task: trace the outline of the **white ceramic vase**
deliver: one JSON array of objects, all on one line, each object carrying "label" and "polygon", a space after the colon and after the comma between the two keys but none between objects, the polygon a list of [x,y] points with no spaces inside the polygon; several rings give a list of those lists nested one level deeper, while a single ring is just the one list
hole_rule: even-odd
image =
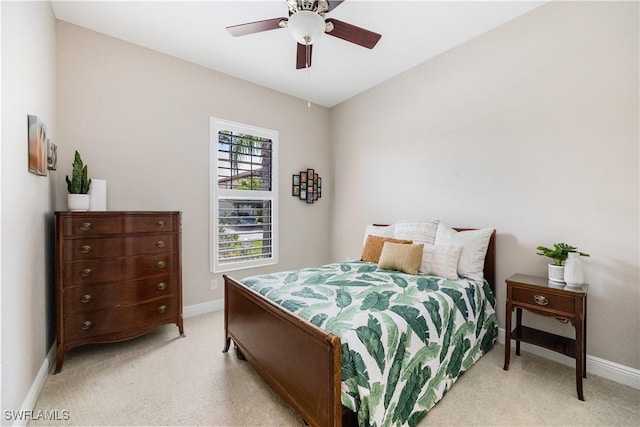
[{"label": "white ceramic vase", "polygon": [[548,264],[548,279],[553,282],[560,283],[564,283],[564,274],[565,266],[560,266],[552,264]]},{"label": "white ceramic vase", "polygon": [[584,275],[582,265],[582,261],[579,253],[575,252],[568,253],[568,257],[565,263],[564,278],[565,283],[570,286],[579,286],[584,284]]},{"label": "white ceramic vase", "polygon": [[68,194],[67,203],[68,201],[68,209],[71,211],[88,211],[90,204],[90,196],[87,194]]},{"label": "white ceramic vase", "polygon": [[89,211],[107,211],[107,181],[105,180],[92,178],[90,188],[87,194],[90,196],[90,200]]}]

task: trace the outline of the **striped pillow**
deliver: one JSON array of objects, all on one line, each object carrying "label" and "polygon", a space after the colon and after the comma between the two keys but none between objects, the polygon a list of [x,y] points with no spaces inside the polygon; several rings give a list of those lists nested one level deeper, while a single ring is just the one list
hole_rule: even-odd
[{"label": "striped pillow", "polygon": [[395,270],[414,275],[418,273],[422,258],[424,244],[401,244],[389,242],[385,242],[383,246],[378,265],[378,269]]}]

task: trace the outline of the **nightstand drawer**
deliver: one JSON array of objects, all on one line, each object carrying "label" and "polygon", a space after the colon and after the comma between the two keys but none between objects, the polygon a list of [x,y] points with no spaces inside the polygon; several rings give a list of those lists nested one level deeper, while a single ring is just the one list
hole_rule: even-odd
[{"label": "nightstand drawer", "polygon": [[547,292],[543,289],[537,290],[526,289],[513,286],[512,291],[512,303],[517,303],[526,304],[543,310],[547,310],[561,312],[569,314],[575,314],[575,299],[568,296],[558,295],[553,293]]}]

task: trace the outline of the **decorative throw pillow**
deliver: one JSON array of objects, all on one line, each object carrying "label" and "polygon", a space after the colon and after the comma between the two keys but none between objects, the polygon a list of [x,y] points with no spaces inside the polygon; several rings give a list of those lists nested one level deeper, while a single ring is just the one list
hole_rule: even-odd
[{"label": "decorative throw pillow", "polygon": [[385,242],[383,246],[377,268],[389,270],[396,270],[413,275],[417,274],[423,254],[423,244],[402,244],[390,242]]},{"label": "decorative throw pillow", "polygon": [[461,245],[424,245],[422,260],[419,272],[449,279],[458,279],[458,274],[457,269],[462,247]]},{"label": "decorative throw pillow", "polygon": [[380,256],[384,243],[388,241],[391,242],[401,244],[410,244],[413,242],[410,240],[402,240],[384,237],[369,235],[367,237],[365,245],[362,252],[361,261],[372,262],[378,263]]},{"label": "decorative throw pillow", "polygon": [[397,239],[402,239],[411,240],[415,243],[423,243],[427,245],[431,245],[434,244],[437,229],[439,221],[437,220],[433,220],[428,222],[400,222],[396,223],[393,237]]},{"label": "decorative throw pillow", "polygon": [[368,224],[365,231],[363,243],[363,247],[366,242],[367,236],[371,235],[385,237],[394,238],[394,231],[395,227],[393,224],[389,225],[382,225]]},{"label": "decorative throw pillow", "polygon": [[465,277],[473,280],[480,281],[484,279],[483,271],[485,258],[490,238],[494,230],[493,228],[463,231],[458,232],[442,223],[440,223],[437,230],[435,244],[462,245],[457,271],[459,276]]}]

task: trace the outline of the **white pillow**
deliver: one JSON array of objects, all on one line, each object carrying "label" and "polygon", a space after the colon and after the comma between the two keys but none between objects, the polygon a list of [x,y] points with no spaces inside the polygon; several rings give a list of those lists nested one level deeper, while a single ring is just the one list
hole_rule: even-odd
[{"label": "white pillow", "polygon": [[415,243],[422,243],[426,245],[433,245],[436,237],[436,231],[438,227],[438,220],[433,220],[428,222],[400,222],[396,223],[393,237],[397,239],[407,240],[411,240]]},{"label": "white pillow", "polygon": [[490,238],[494,230],[493,228],[479,229],[481,230],[456,231],[440,222],[437,229],[435,243],[437,245],[461,245],[462,247],[457,269],[458,275],[464,277],[477,281],[482,281],[484,277],[483,271],[485,258]]},{"label": "white pillow", "polygon": [[364,236],[363,247],[366,245],[367,236],[371,235],[375,236],[393,238],[394,232],[394,224],[388,225],[384,225],[386,226],[380,225],[368,224],[366,228]]},{"label": "white pillow", "polygon": [[457,269],[462,247],[462,245],[425,245],[423,249],[423,253],[421,265],[419,270],[421,273],[433,275],[449,279],[458,279],[458,274]]}]

